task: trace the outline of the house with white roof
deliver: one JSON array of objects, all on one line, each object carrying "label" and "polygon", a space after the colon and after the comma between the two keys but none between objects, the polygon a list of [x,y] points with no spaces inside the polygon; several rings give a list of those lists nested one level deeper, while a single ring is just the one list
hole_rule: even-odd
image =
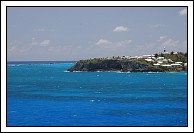
[{"label": "house with white roof", "polygon": [[149,62],[154,61],[151,59],[144,59]]},{"label": "house with white roof", "polygon": [[164,63],[161,61],[156,62],[159,64],[160,64]]},{"label": "house with white roof", "polygon": [[166,64],[161,66],[167,68],[172,68],[172,65]]},{"label": "house with white roof", "polygon": [[168,63],[168,60],[167,59],[163,59],[162,62],[164,63]]},{"label": "house with white roof", "polygon": [[182,64],[184,62],[175,62],[175,64]]},{"label": "house with white roof", "polygon": [[157,63],[155,64],[152,65],[158,67],[161,65]]},{"label": "house with white roof", "polygon": [[179,64],[171,64],[172,67],[176,68],[177,67],[181,67],[183,65]]},{"label": "house with white roof", "polygon": [[164,57],[159,57],[156,59],[160,60],[164,59]]},{"label": "house with white roof", "polygon": [[169,64],[170,63],[174,63],[173,62],[171,59],[168,59]]}]

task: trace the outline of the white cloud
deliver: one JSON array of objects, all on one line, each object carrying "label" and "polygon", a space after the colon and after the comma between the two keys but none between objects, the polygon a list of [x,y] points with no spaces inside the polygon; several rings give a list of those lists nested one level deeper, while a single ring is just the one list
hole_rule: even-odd
[{"label": "white cloud", "polygon": [[167,39],[167,36],[161,36],[160,36],[158,41],[157,39],[158,42],[163,41]]},{"label": "white cloud", "polygon": [[122,47],[127,45],[131,43],[133,41],[131,40],[123,40],[125,41],[120,41],[115,43],[116,47]]},{"label": "white cloud", "polygon": [[167,38],[167,36],[160,36],[160,40],[163,40]]},{"label": "white cloud", "polygon": [[166,26],[165,24],[164,24],[155,24],[150,26],[153,28],[167,27]]},{"label": "white cloud", "polygon": [[8,54],[20,54],[28,51],[28,48],[21,47],[23,48],[15,46],[12,46],[8,48]]},{"label": "white cloud", "polygon": [[35,38],[32,38],[32,40],[31,45],[34,46],[48,46],[50,44],[50,40],[47,40],[39,41]]},{"label": "white cloud", "polygon": [[32,41],[32,45],[38,45],[38,42],[34,41]]},{"label": "white cloud", "polygon": [[30,44],[34,45],[38,45],[39,44],[34,37],[33,39],[32,37],[32,43]]},{"label": "white cloud", "polygon": [[112,31],[117,32],[125,32],[129,29],[127,27],[121,26],[116,26],[118,27],[114,27],[116,28]]},{"label": "white cloud", "polygon": [[102,39],[98,40],[99,41],[95,44],[98,45],[104,45],[111,44],[113,43],[105,39]]},{"label": "white cloud", "polygon": [[187,14],[187,8],[182,9],[180,12],[179,10],[179,15],[182,16],[186,16]]},{"label": "white cloud", "polygon": [[45,40],[41,42],[40,45],[41,46],[48,46],[50,44],[50,40]]},{"label": "white cloud", "polygon": [[100,49],[107,49],[111,51],[112,50],[124,49],[130,45],[127,44],[129,44],[133,41],[131,40],[124,40],[116,42],[112,42],[104,39],[100,39],[96,44],[95,46],[98,46],[95,48]]},{"label": "white cloud", "polygon": [[[153,42],[153,47],[149,49],[160,52],[162,52],[164,47],[165,47],[167,52],[176,51],[176,52],[179,51],[183,51],[181,52],[187,51],[187,46],[186,41],[182,41],[170,38],[171,37],[166,37],[168,38],[164,38],[166,39],[160,42],[154,43]],[[151,45],[149,43],[146,47],[147,49],[147,46]]]},{"label": "white cloud", "polygon": [[169,39],[162,43],[163,46],[170,47],[175,47],[179,42],[177,39],[176,41],[172,39]]}]

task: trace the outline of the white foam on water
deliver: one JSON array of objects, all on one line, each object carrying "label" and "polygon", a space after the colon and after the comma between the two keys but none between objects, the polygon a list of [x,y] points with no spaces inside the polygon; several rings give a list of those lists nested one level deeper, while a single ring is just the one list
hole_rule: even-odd
[{"label": "white foam on water", "polygon": [[94,102],[96,100],[91,100],[89,101]]},{"label": "white foam on water", "polygon": [[117,73],[132,73],[129,71],[127,72],[115,71]]},{"label": "white foam on water", "polygon": [[26,64],[8,64],[8,66],[19,66],[24,65]]},{"label": "white foam on water", "polygon": [[72,71],[75,72],[84,72],[82,71]]},{"label": "white foam on water", "polygon": [[94,93],[99,93],[97,94],[103,93],[98,91]]}]

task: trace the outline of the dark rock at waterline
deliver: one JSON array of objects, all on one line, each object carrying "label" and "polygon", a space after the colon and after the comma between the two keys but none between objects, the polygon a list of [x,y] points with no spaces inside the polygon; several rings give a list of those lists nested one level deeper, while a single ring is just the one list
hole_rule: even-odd
[{"label": "dark rock at waterline", "polygon": [[73,72],[74,71],[90,71],[88,72],[97,71],[116,71],[129,72],[127,71],[134,72],[147,72],[151,71],[154,72],[158,72],[163,71],[159,68],[154,67],[151,65],[147,64],[143,64],[143,63],[132,60],[108,60],[102,59],[104,60],[97,59],[99,60],[90,59],[92,60],[81,60],[79,61],[73,66],[69,69],[67,71]]}]

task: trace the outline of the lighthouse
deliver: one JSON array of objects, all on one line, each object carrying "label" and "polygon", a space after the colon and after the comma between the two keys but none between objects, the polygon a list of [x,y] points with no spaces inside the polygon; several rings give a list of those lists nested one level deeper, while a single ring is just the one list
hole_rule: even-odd
[{"label": "lighthouse", "polygon": [[169,54],[169,52],[166,52],[165,46],[163,51],[165,55],[166,54]]},{"label": "lighthouse", "polygon": [[165,46],[164,48],[164,53],[166,53]]}]

